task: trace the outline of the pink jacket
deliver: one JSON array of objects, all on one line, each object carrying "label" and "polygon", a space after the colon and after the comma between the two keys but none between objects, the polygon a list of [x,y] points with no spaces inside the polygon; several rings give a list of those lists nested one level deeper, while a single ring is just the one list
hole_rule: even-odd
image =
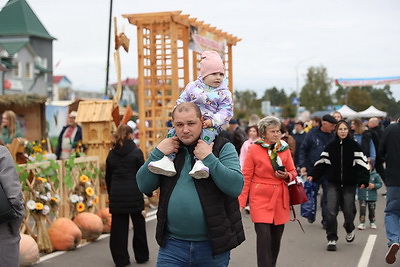
[{"label": "pink jacket", "polygon": [[[244,187],[239,198],[240,207],[245,207],[248,199],[250,207],[250,211],[251,218],[254,223],[268,223],[278,225],[286,223],[290,220],[289,193],[288,188],[288,183],[281,179],[276,177],[267,150],[259,145],[253,144],[249,146],[242,171],[245,179]],[[289,148],[285,151],[278,153],[287,172],[289,172],[290,181],[294,180],[297,174],[293,160]]]}]

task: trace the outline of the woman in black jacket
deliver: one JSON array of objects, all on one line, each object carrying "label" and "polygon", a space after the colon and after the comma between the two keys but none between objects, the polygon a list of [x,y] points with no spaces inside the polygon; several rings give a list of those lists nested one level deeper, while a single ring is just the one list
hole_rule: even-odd
[{"label": "woman in black jacket", "polygon": [[130,216],[134,226],[133,243],[133,248],[136,262],[141,264],[149,260],[149,253],[146,234],[145,219],[142,213],[144,209],[144,204],[143,195],[138,188],[136,180],[136,174],[138,170],[144,163],[143,152],[133,143],[133,132],[131,127],[126,125],[120,125],[113,137],[112,144],[112,148],[109,153],[106,162],[106,181],[109,198],[109,208],[112,215],[112,221],[110,237],[110,248],[112,256],[116,266],[126,266],[130,264],[128,249],[127,250],[128,242],[129,218]]},{"label": "woman in black jacket", "polygon": [[319,179],[327,172],[328,187],[327,194],[327,227],[326,231],[328,243],[327,248],[328,251],[335,251],[338,238],[337,233],[337,217],[340,206],[345,218],[344,227],[347,233],[346,238],[347,243],[354,241],[354,228],[355,230],[354,219],[356,214],[355,195],[357,186],[364,188],[369,185],[369,168],[366,157],[362,151],[360,145],[349,136],[350,127],[346,121],[342,120],[336,124],[335,131],[335,139],[327,145],[325,149],[321,154],[320,159],[316,161],[313,169],[308,177],[310,181],[315,181]]}]

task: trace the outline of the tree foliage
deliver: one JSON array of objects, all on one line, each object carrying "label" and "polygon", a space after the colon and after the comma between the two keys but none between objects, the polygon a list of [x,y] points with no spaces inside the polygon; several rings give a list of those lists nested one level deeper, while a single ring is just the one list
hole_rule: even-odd
[{"label": "tree foliage", "polygon": [[242,91],[235,91],[234,100],[234,117],[238,119],[241,119],[246,118],[252,114],[261,114],[261,99],[257,99],[257,93],[251,90],[246,89],[248,90]]},{"label": "tree foliage", "polygon": [[[362,111],[372,105],[381,110],[388,112],[388,116],[393,117],[400,117],[400,102],[395,100],[389,86],[385,86],[382,88],[377,88],[370,86],[345,88],[338,86],[331,92],[332,79],[328,77],[327,69],[322,66],[317,67],[310,67],[307,72],[305,83],[300,94],[301,105],[306,107],[311,113],[315,111],[326,110],[329,105],[342,105],[346,104],[357,111]],[[296,106],[291,104],[291,99],[297,95],[293,92],[289,96],[285,94],[285,90],[274,87],[265,90],[263,95],[259,100],[255,91],[248,89],[244,91],[235,91],[235,96],[234,117],[240,119],[247,119],[252,113],[261,116],[261,101],[270,101],[272,106],[280,106],[282,110],[282,117],[296,117]]]},{"label": "tree foliage", "polygon": [[332,79],[328,77],[327,71],[325,67],[322,66],[318,67],[309,67],[306,77],[306,82],[301,91],[300,96],[301,105],[305,107],[312,112],[324,109],[327,105],[331,105],[332,101],[330,93]]}]

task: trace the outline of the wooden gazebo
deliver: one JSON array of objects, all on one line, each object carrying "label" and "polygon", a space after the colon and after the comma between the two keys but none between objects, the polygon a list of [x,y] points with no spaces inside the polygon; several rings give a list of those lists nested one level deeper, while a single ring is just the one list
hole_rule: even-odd
[{"label": "wooden gazebo", "polygon": [[[223,31],[183,14],[179,11],[133,14],[126,14],[121,16],[128,19],[130,23],[137,26],[138,52],[138,86],[139,126],[140,146],[146,158],[151,151],[165,136],[167,132],[167,123],[171,118],[171,112],[179,95],[189,81],[197,79],[201,52],[207,50],[215,50],[223,57],[230,90],[233,90],[232,57],[232,48],[240,39]],[[191,54],[188,49],[192,50]]]}]

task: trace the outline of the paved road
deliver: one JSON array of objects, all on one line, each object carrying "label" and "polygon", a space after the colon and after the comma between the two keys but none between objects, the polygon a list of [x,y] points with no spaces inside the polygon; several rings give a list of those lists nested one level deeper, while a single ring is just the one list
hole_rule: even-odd
[{"label": "paved road", "polygon": [[[384,258],[387,250],[383,219],[385,200],[379,193],[379,198],[376,213],[378,230],[367,229],[362,231],[356,229],[356,237],[354,243],[348,243],[344,240],[345,232],[342,226],[343,222],[343,216],[339,213],[339,239],[336,252],[330,252],[326,251],[326,239],[325,232],[318,222],[320,218],[311,225],[304,218],[300,218],[306,233],[302,232],[297,222],[290,222],[286,224],[277,266],[318,267],[332,267],[336,266],[345,267],[377,267],[390,266],[385,263]],[[80,267],[86,266],[107,267],[114,266],[108,246],[109,237],[105,235],[102,239],[81,247],[75,250],[57,255],[58,251],[43,258],[35,267]],[[246,241],[240,246],[232,251],[230,267],[249,267],[256,266],[255,241],[254,227],[250,220],[249,215],[243,213],[243,219],[246,236]],[[147,230],[150,252],[150,259],[148,263],[139,265],[133,263],[129,266],[155,266],[158,249],[154,236],[155,224],[155,220],[147,222]],[[400,266],[400,260],[393,266]],[[131,259],[133,259],[133,253],[130,249]],[[298,206],[296,214],[300,214]],[[379,190],[384,193],[384,188]],[[358,225],[358,217],[355,224]]]}]

